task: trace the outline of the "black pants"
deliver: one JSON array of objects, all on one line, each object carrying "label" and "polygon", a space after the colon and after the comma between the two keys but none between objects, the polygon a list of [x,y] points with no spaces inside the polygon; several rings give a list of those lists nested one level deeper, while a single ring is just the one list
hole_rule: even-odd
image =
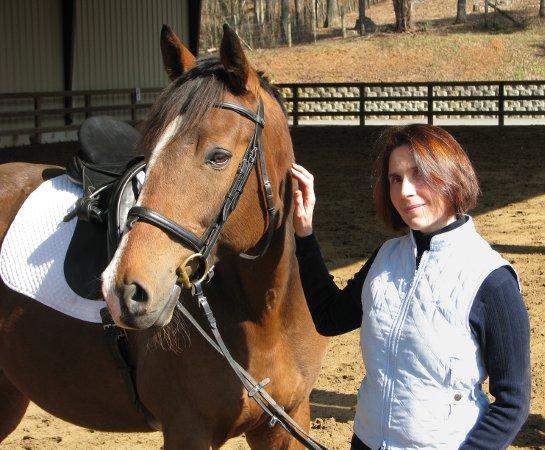
[{"label": "black pants", "polygon": [[351,441],[351,445],[350,450],[372,450],[367,446],[366,446],[354,433]]}]

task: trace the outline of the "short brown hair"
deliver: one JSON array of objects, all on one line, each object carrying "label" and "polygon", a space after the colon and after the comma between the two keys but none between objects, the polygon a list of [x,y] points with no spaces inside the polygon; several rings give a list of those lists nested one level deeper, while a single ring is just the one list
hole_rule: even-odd
[{"label": "short brown hair", "polygon": [[388,228],[398,231],[407,227],[391,202],[389,180],[389,161],[392,151],[400,146],[406,145],[411,149],[418,169],[428,187],[453,208],[456,215],[461,215],[475,207],[480,190],[476,173],[467,155],[458,142],[447,132],[443,129],[435,126],[420,124],[413,124],[408,126],[388,128],[379,138],[375,146],[375,150],[378,154],[375,161],[374,172],[374,200],[378,215]]}]

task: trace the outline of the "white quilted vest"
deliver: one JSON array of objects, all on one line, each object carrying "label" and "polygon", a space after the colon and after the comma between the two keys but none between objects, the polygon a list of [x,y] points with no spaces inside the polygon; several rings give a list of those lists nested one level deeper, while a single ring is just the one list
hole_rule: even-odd
[{"label": "white quilted vest", "polygon": [[360,387],[354,429],[357,436],[372,449],[457,449],[487,407],[489,401],[480,387],[486,376],[479,348],[470,329],[469,314],[475,296],[484,279],[495,269],[508,264],[476,231],[472,219],[468,218],[467,222],[456,229],[433,237],[428,251],[424,252],[418,270],[416,268],[416,246],[412,233],[386,242],[379,251],[366,278],[362,292],[363,314],[361,333],[361,350],[366,369],[366,375]]}]

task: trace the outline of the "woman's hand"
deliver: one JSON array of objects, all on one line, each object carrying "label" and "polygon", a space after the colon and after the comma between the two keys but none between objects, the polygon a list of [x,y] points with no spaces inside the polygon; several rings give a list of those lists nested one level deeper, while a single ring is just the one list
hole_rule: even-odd
[{"label": "woman's hand", "polygon": [[293,222],[296,235],[300,237],[310,236],[313,232],[312,225],[313,212],[316,199],[314,191],[314,179],[313,175],[300,165],[292,163],[291,174],[294,179],[298,181],[299,189],[294,192],[293,197],[294,203]]}]

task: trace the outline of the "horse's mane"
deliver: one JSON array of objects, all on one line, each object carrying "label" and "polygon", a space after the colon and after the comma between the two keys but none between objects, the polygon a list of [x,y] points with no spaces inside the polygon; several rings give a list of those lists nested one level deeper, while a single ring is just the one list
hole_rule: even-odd
[{"label": "horse's mane", "polygon": [[[180,132],[189,133],[216,104],[220,102],[226,89],[230,87],[227,74],[218,58],[206,58],[198,61],[197,66],[172,82],[161,94],[152,108],[146,121],[143,132],[143,138],[139,144],[141,152],[145,149],[153,149],[169,124],[180,114],[184,116],[177,134]],[[261,87],[276,99],[287,118],[287,114],[280,92],[270,82],[263,72],[258,72]]]}]

